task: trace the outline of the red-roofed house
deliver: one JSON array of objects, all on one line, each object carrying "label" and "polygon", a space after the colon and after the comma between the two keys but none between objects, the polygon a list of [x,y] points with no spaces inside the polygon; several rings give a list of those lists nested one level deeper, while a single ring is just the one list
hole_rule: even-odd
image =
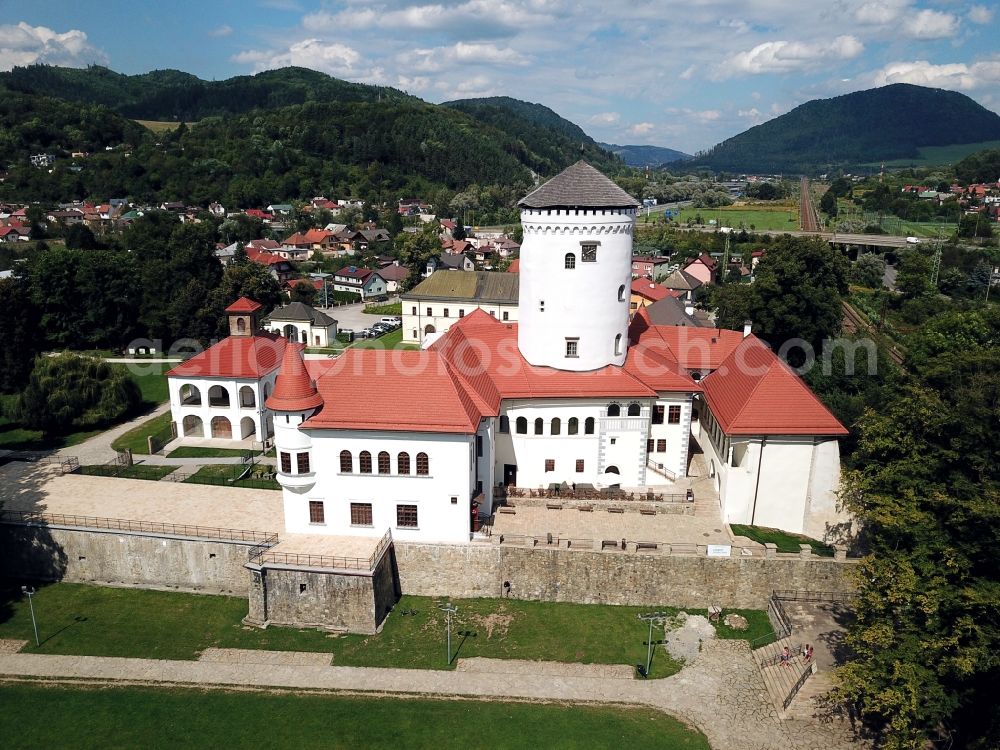
[{"label": "red-roofed house", "polygon": [[662,299],[668,296],[680,296],[679,293],[674,292],[664,286],[644,277],[632,279],[631,286],[630,309],[632,315],[639,309]]},{"label": "red-roofed house", "polygon": [[246,248],[246,252],[249,259],[254,262],[266,266],[271,274],[282,284],[292,278],[295,273],[294,268],[288,260],[275,253],[259,250],[248,244]]},{"label": "red-roofed house", "polygon": [[697,279],[703,284],[710,284],[715,283],[716,272],[718,267],[718,262],[710,256],[706,254],[702,255],[688,263],[682,270]]},{"label": "red-roofed house", "polygon": [[347,266],[335,272],[333,280],[333,287],[335,291],[345,291],[358,294],[361,300],[387,294],[387,286],[386,282],[379,272],[366,268],[354,266]]},{"label": "red-roofed house", "polygon": [[235,445],[244,440],[263,441],[273,434],[272,418],[263,405],[275,382],[283,355],[289,346],[300,350],[302,346],[282,337],[257,330],[261,304],[244,297],[238,300],[226,309],[230,325],[230,336],[171,369],[167,374],[172,416],[176,433],[180,438],[215,439],[224,445]]}]

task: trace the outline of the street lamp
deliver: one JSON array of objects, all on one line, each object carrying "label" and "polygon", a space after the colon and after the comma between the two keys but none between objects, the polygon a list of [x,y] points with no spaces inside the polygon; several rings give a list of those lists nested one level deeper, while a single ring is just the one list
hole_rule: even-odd
[{"label": "street lamp", "polygon": [[668,613],[656,611],[656,612],[638,614],[638,618],[648,622],[649,628],[647,643],[647,660],[643,677],[648,677],[649,671],[651,667],[652,647],[653,643],[652,638],[652,630],[654,622],[658,624],[663,622],[669,616]]},{"label": "street lamp", "polygon": [[438,608],[446,614],[446,627],[447,639],[446,643],[447,655],[447,661],[446,663],[450,665],[452,659],[451,652],[451,631],[452,615],[457,613],[457,606],[450,603],[438,605]]},{"label": "street lamp", "polygon": [[29,600],[29,608],[31,615],[36,645],[36,647],[40,646],[36,620],[33,608],[32,596],[36,593],[36,588],[29,586],[22,586],[21,589],[22,593],[26,594]]}]

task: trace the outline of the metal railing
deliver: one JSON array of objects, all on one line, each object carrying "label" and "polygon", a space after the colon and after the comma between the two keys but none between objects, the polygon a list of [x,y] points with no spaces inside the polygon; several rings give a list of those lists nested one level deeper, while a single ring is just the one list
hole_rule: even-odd
[{"label": "metal railing", "polygon": [[0,464],[13,461],[32,463],[39,463],[59,466],[60,470],[62,474],[71,473],[79,467],[79,461],[77,457],[73,456],[63,456],[38,452],[22,451],[11,451],[0,456]]},{"label": "metal railing", "polygon": [[541,499],[603,501],[679,503],[694,502],[693,494],[641,492],[630,492],[619,489],[591,489],[577,486],[576,490],[569,486],[565,488],[531,488],[508,486],[503,497],[514,499]]},{"label": "metal railing", "polygon": [[260,543],[277,536],[274,532],[269,532],[147,521],[27,511],[2,510],[0,514],[0,523],[31,525],[67,526],[83,528],[148,534],[193,537],[223,541]]},{"label": "metal railing", "polygon": [[667,468],[663,463],[654,461],[651,459],[647,458],[647,467],[652,469],[656,472],[672,480],[677,480],[677,473]]},{"label": "metal railing", "polygon": [[249,559],[251,563],[262,566],[269,564],[330,569],[339,569],[373,571],[383,556],[392,544],[391,530],[388,530],[384,536],[380,539],[373,553],[366,558],[343,556],[320,555],[305,553],[286,553],[269,551],[274,545],[260,544],[250,550]]}]

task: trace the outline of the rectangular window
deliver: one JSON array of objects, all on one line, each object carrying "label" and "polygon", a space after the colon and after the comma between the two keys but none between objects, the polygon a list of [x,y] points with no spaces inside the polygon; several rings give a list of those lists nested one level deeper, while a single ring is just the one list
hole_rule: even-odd
[{"label": "rectangular window", "polygon": [[501,415],[499,419],[499,424],[498,431],[505,434],[510,432],[509,418],[505,415]]},{"label": "rectangular window", "polygon": [[350,503],[350,521],[352,526],[373,526],[372,504],[368,503]]},{"label": "rectangular window", "polygon": [[657,439],[657,452],[662,453],[666,452],[666,439]]},{"label": "rectangular window", "polygon": [[496,316],[496,311],[492,310],[489,312],[490,316],[495,318]]},{"label": "rectangular window", "polygon": [[291,465],[292,467],[291,458],[291,454],[287,452],[281,452],[280,455],[281,468],[281,472],[285,474],[291,474]]},{"label": "rectangular window", "polygon": [[417,307],[413,305],[411,314],[415,316],[417,315]]},{"label": "rectangular window", "polygon": [[664,424],[664,415],[665,409],[664,405],[655,405],[652,417],[652,424]]},{"label": "rectangular window", "polygon": [[397,506],[397,527],[417,528],[418,524],[417,505],[403,505],[401,504]]},{"label": "rectangular window", "polygon": [[545,304],[544,300],[540,300],[539,303],[539,311],[544,313],[545,309]]},{"label": "rectangular window", "polygon": [[578,339],[566,339],[566,358],[574,358],[578,357]]},{"label": "rectangular window", "polygon": [[585,463],[583,459],[576,459],[576,473],[580,473],[584,472]]},{"label": "rectangular window", "polygon": [[297,469],[299,474],[306,474],[310,473],[310,453],[297,453]]},{"label": "rectangular window", "polygon": [[674,406],[670,406],[668,413],[668,423],[672,424],[676,424],[680,423],[681,411],[681,407],[678,405]]},{"label": "rectangular window", "polygon": [[504,321],[508,321],[509,319],[509,312],[507,311],[503,311],[502,316],[502,320]]},{"label": "rectangular window", "polygon": [[555,463],[554,459],[545,459],[545,472],[554,472]]},{"label": "rectangular window", "polygon": [[449,316],[449,308],[444,308],[443,313],[443,317],[448,318]]},{"label": "rectangular window", "polygon": [[432,316],[432,308],[428,307],[426,309],[426,315],[428,316]]},{"label": "rectangular window", "polygon": [[581,243],[581,258],[582,262],[596,262],[597,258],[597,243]]},{"label": "rectangular window", "polygon": [[654,450],[655,443],[654,439],[647,439],[646,444],[646,453],[652,453]]},{"label": "rectangular window", "polygon": [[483,436],[479,435],[476,435],[476,453],[477,457],[483,457]]},{"label": "rectangular window", "polygon": [[321,524],[325,523],[324,503],[321,501],[309,501],[309,522],[312,524]]},{"label": "rectangular window", "polygon": [[461,318],[463,318],[465,314],[465,313],[464,309],[459,309],[458,313],[458,317]]}]

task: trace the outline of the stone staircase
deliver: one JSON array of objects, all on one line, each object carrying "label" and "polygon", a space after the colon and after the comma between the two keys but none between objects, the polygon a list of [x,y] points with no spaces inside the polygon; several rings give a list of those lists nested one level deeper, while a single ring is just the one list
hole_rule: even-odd
[{"label": "stone staircase", "polygon": [[812,719],[817,713],[817,700],[833,688],[833,681],[831,673],[827,671],[818,671],[810,676],[802,686],[785,712],[785,717],[789,719],[799,719],[803,720]]}]

